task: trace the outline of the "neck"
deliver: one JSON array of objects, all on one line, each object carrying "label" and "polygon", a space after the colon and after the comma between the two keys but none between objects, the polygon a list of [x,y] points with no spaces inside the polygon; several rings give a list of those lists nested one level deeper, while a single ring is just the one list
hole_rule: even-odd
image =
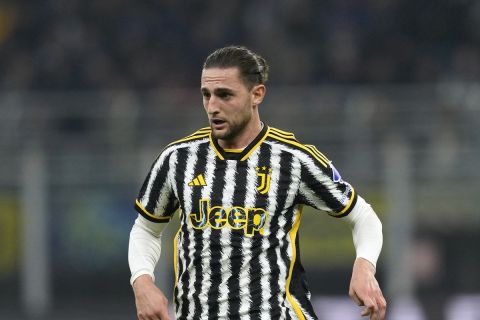
[{"label": "neck", "polygon": [[253,121],[248,125],[236,136],[232,139],[226,140],[222,139],[218,139],[218,144],[224,149],[243,149],[249,145],[257,136],[263,128],[264,124],[259,120],[257,121]]}]

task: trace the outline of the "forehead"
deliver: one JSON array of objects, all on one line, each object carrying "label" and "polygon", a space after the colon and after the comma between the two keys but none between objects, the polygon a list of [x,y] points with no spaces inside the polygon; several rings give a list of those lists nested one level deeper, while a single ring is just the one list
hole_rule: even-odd
[{"label": "forehead", "polygon": [[202,70],[201,83],[201,87],[207,89],[211,88],[224,87],[235,89],[241,87],[245,87],[244,83],[240,77],[240,73],[239,68],[233,67],[231,68],[208,68]]}]

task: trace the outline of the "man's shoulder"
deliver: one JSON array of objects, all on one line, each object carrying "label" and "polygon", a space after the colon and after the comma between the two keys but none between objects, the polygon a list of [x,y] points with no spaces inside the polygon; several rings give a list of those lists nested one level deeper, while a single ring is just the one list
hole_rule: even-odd
[{"label": "man's shoulder", "polygon": [[269,140],[273,141],[282,145],[285,147],[285,151],[288,151],[296,156],[306,156],[317,160],[322,163],[323,166],[327,166],[330,161],[328,158],[313,145],[304,143],[298,140],[293,133],[272,127],[269,127],[269,132],[268,136]]},{"label": "man's shoulder", "polygon": [[169,143],[162,150],[156,159],[165,159],[169,157],[177,151],[187,149],[199,144],[205,143],[209,143],[211,130],[208,126],[197,130],[191,134],[182,138]]},{"label": "man's shoulder", "polygon": [[294,133],[280,129],[275,127],[269,126],[269,135],[271,135],[273,137],[278,137],[290,139],[297,140],[294,134]]},{"label": "man's shoulder", "polygon": [[204,127],[197,130],[191,134],[180,139],[174,141],[168,144],[166,148],[169,148],[173,146],[184,146],[186,147],[190,145],[194,142],[208,141],[210,136],[211,131],[211,127]]},{"label": "man's shoulder", "polygon": [[285,146],[290,147],[294,149],[299,149],[301,150],[304,145],[303,143],[302,143],[296,138],[294,133],[273,127],[269,126],[268,135],[268,140],[285,145]]}]

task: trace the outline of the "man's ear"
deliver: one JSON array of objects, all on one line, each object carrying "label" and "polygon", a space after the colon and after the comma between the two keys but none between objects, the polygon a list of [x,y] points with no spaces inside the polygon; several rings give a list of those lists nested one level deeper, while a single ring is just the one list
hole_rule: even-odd
[{"label": "man's ear", "polygon": [[264,98],[266,93],[266,89],[265,85],[261,84],[257,85],[252,88],[252,93],[253,103],[254,105],[258,105],[262,102]]}]

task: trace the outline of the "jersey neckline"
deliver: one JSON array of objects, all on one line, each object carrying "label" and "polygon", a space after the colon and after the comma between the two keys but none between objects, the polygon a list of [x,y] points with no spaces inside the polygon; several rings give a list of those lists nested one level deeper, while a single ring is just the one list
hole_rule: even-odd
[{"label": "jersey neckline", "polygon": [[243,161],[247,160],[249,156],[253,153],[258,146],[260,146],[267,136],[270,129],[268,125],[264,124],[263,128],[255,138],[249,145],[240,152],[229,152],[225,150],[218,144],[218,140],[213,136],[212,132],[210,132],[210,143],[217,155],[220,160],[238,160]]}]

